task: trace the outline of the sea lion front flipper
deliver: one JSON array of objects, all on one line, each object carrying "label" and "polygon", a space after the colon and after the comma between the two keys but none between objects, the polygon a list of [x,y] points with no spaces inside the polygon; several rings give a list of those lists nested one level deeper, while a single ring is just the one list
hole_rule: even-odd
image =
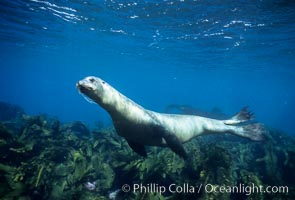
[{"label": "sea lion front flipper", "polygon": [[137,143],[135,143],[131,141],[129,141],[127,140],[128,143],[132,150],[139,154],[140,155],[144,157],[147,157],[147,154],[144,146]]},{"label": "sea lion front flipper", "polygon": [[164,138],[169,148],[173,151],[180,156],[185,159],[187,159],[187,154],[182,144],[178,138],[174,135],[170,134],[168,134],[164,136]]},{"label": "sea lion front flipper", "polygon": [[160,125],[156,125],[158,126],[155,126],[155,131],[157,134],[162,136],[166,142],[167,146],[173,151],[181,157],[185,159],[187,159],[187,154],[183,146],[183,145],[177,136],[168,132],[165,128]]}]

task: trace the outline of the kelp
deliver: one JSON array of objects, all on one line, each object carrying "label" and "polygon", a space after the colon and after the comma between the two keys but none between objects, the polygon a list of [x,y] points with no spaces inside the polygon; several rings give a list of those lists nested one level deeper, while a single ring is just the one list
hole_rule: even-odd
[{"label": "kelp", "polygon": [[[294,138],[279,131],[269,128],[269,134],[264,142],[252,142],[227,135],[213,135],[196,138],[184,145],[188,155],[188,159],[184,160],[167,148],[147,147],[148,157],[144,158],[133,152],[124,139],[117,135],[113,127],[100,127],[90,131],[85,124],[78,122],[63,124],[56,119],[44,115],[32,116],[24,115],[13,121],[4,121],[0,123],[0,199],[7,199],[106,199],[133,199],[138,200],[157,199],[161,200],[182,199],[289,199],[295,198],[294,190],[295,180],[294,174],[295,164],[295,142]],[[289,194],[278,193],[274,194],[256,193],[249,195],[245,193],[205,193],[204,188],[199,192],[190,193],[150,192],[131,191],[126,193],[120,190],[122,185],[127,184],[131,186],[136,183],[140,183],[144,185],[154,183],[167,188],[172,184],[181,185],[185,183],[194,187],[209,184],[213,187],[220,187],[226,185],[231,186],[242,184],[246,186],[251,184],[260,185],[289,185]],[[88,190],[85,183],[95,184],[94,190]]]}]

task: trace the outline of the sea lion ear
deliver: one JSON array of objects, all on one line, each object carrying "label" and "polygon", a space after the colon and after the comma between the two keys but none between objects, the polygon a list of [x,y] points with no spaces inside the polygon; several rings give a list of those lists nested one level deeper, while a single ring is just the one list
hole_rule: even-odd
[{"label": "sea lion ear", "polygon": [[155,131],[157,135],[161,135],[164,139],[168,147],[177,154],[181,157],[186,160],[187,158],[187,154],[183,146],[183,145],[179,139],[179,138],[172,134],[167,131],[166,130],[165,128],[160,125],[156,125],[158,126],[155,126],[154,131]]},{"label": "sea lion ear", "polygon": [[140,155],[146,158],[147,156],[147,154],[144,146],[137,143],[135,143],[131,141],[128,141],[127,139],[128,144],[132,150],[139,154]]}]

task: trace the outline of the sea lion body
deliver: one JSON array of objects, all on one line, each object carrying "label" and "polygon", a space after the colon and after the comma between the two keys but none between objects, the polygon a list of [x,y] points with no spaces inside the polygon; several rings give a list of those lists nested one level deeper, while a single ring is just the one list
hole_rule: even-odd
[{"label": "sea lion body", "polygon": [[165,114],[152,111],[144,108],[119,92],[100,78],[90,76],[85,78],[77,83],[77,87],[79,91],[94,101],[106,110],[110,115],[113,121],[117,133],[126,139],[130,147],[135,151],[141,155],[146,156],[144,146],[168,146],[176,153],[186,159],[186,153],[182,144],[200,135],[212,133],[229,133],[254,140],[262,140],[264,131],[262,124],[252,124],[244,126],[235,126],[241,123],[253,119],[253,115],[245,108],[228,120],[220,120],[191,115]]}]

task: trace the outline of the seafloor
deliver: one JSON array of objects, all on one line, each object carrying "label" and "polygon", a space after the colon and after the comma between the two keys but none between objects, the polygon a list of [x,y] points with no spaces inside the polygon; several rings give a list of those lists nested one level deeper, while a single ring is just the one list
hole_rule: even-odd
[{"label": "seafloor", "polygon": [[[269,132],[263,142],[254,142],[228,135],[216,135],[204,136],[195,139],[184,145],[189,156],[188,160],[184,161],[167,148],[148,148],[148,157],[145,159],[139,156],[131,150],[125,140],[118,136],[112,127],[107,128],[99,126],[91,131],[82,122],[76,122],[63,124],[58,120],[45,115],[33,116],[26,115],[20,107],[0,102],[0,199],[20,199],[24,200],[35,199],[79,199],[84,200],[97,199],[101,200],[106,199],[149,199],[153,200],[170,199],[270,199],[295,199],[294,187],[295,183],[295,142],[294,137],[269,127]],[[179,185],[183,189],[186,185],[199,187],[203,186],[202,190],[172,192],[167,190],[162,194],[155,190],[161,186],[168,189],[171,184]],[[209,185],[213,187],[242,186],[245,191],[233,192],[205,192],[204,185]],[[248,188],[254,185],[264,187],[273,186],[273,192],[263,192],[253,191],[250,195]],[[145,186],[155,186],[149,191],[138,190],[132,193],[133,184],[141,184]],[[120,188],[125,184],[131,185],[131,191],[124,193]],[[278,186],[287,186],[289,191],[279,191]]]}]

